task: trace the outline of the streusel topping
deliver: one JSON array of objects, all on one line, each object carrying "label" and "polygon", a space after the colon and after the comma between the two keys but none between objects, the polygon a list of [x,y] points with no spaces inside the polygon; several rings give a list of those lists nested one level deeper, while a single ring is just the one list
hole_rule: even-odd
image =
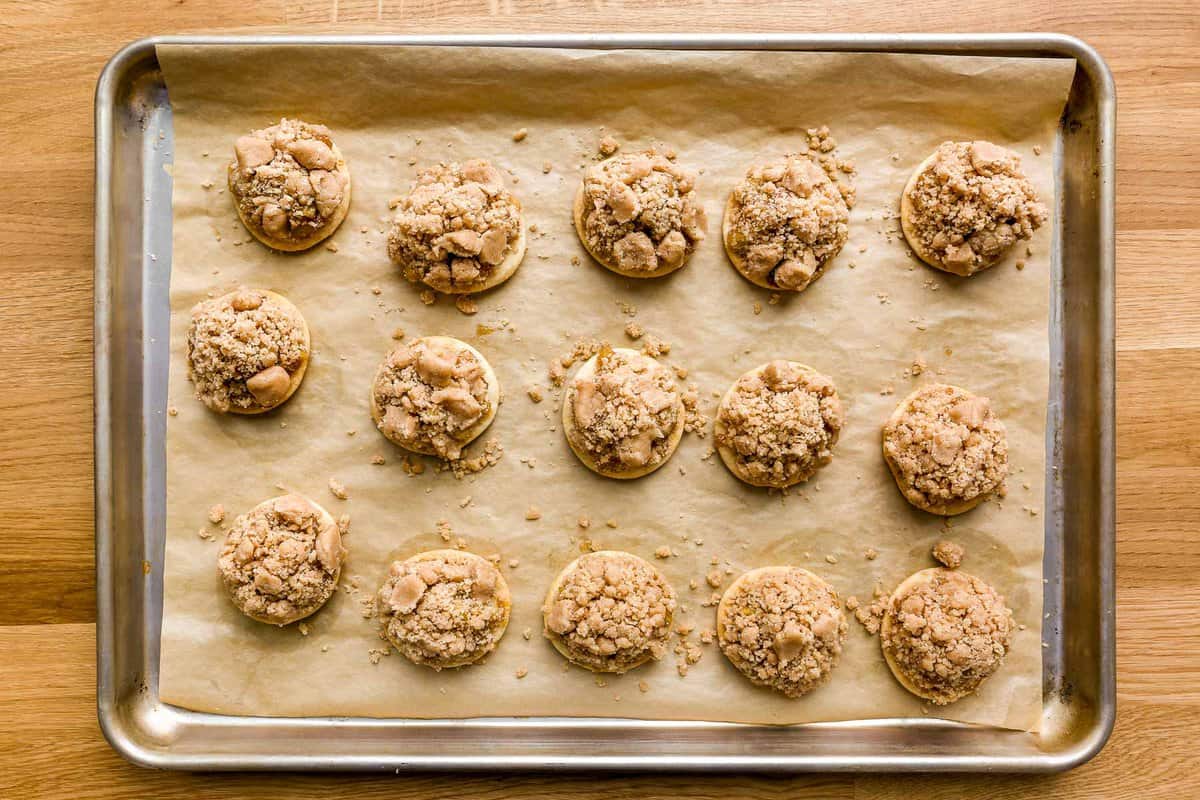
[{"label": "streusel topping", "polygon": [[997,670],[1008,651],[1014,627],[1012,615],[1003,598],[989,585],[974,576],[958,571],[934,569],[930,580],[917,582],[909,588],[898,591],[889,601],[882,636],[882,644],[900,673],[935,704],[945,705],[975,691],[983,681]]},{"label": "streusel topping", "polygon": [[970,275],[995,263],[1016,241],[1029,238],[1047,220],[1048,212],[1020,167],[1020,155],[986,141],[944,143],[937,148],[933,160],[905,192],[913,210],[905,232],[915,234],[914,249],[929,254],[940,267],[960,275]]},{"label": "streusel topping", "polygon": [[286,399],[295,373],[304,365],[309,353],[305,323],[294,307],[263,291],[243,288],[223,296],[202,302],[193,307],[187,337],[189,379],[194,383],[196,396],[211,409],[222,412],[237,409],[271,408]]},{"label": "streusel topping", "polygon": [[776,360],[739,378],[719,406],[716,441],[726,457],[732,457],[731,469],[741,478],[757,485],[788,486],[808,479],[821,467],[829,463],[843,423],[842,406],[832,379],[794,362]]},{"label": "streusel topping", "polygon": [[782,158],[752,167],[732,192],[726,227],[726,245],[733,257],[740,262],[739,267],[752,281],[785,290],[801,291],[820,275],[828,261],[840,251],[848,236],[849,208],[840,185],[834,182],[820,163],[806,154],[788,154]]},{"label": "streusel topping", "polygon": [[436,455],[447,460],[458,459],[464,446],[479,432],[471,430],[493,410],[487,368],[474,352],[462,343],[435,338],[422,338],[398,346],[387,356],[376,377],[373,388],[373,398],[377,413],[376,424],[385,437],[407,448]]},{"label": "streusel topping", "polygon": [[311,501],[299,495],[289,494],[265,502],[237,518],[231,526],[218,559],[219,574],[235,605],[246,614],[259,621],[282,625],[304,618],[319,609],[334,593],[345,554],[336,522]]},{"label": "streusel topping", "polygon": [[676,601],[674,590],[659,571],[642,559],[625,552],[601,551],[582,556],[567,569],[544,607],[545,634],[561,643],[573,661],[596,671],[621,673],[638,665],[648,658],[660,659],[665,651]]},{"label": "streusel topping", "polygon": [[270,240],[285,243],[299,243],[312,238],[332,222],[346,197],[349,175],[344,163],[340,165],[334,150],[331,132],[324,126],[283,118],[279,123],[241,137],[235,142],[235,159],[230,165],[228,175],[229,186],[243,221]]},{"label": "streusel topping", "polygon": [[604,346],[595,357],[593,374],[572,379],[567,397],[574,423],[573,438],[576,445],[588,453],[602,471],[621,472],[659,464],[672,454],[671,434],[681,424],[682,401],[677,382],[671,370],[653,359],[630,350]]},{"label": "streusel topping", "polygon": [[829,584],[803,569],[788,567],[759,569],[735,583],[721,600],[717,632],[721,649],[733,664],[755,684],[768,687],[793,698],[806,694],[826,680],[839,659],[848,628],[837,594]]},{"label": "streusel topping", "polygon": [[386,638],[409,660],[438,670],[476,662],[495,648],[507,627],[511,605],[509,590],[502,576],[493,564],[472,553],[441,550],[394,562],[379,592],[376,604]]},{"label": "streusel topping", "polygon": [[1008,468],[1008,446],[1004,425],[994,414],[987,399],[950,385],[930,384],[918,389],[901,403],[900,410],[883,428],[883,445],[885,457],[896,472],[901,490],[911,503],[927,510],[958,506],[994,492],[1003,484]]},{"label": "streusel topping", "polygon": [[694,174],[679,167],[672,158],[657,149],[645,152],[617,155],[587,169],[583,183],[582,235],[589,251],[606,264],[631,273],[650,273],[678,268],[688,259],[705,236],[707,227],[706,215],[694,190],[696,179]]},{"label": "streusel topping", "polygon": [[441,163],[420,172],[410,192],[398,200],[388,239],[388,254],[402,269],[405,277],[412,282],[422,282],[436,290],[453,293],[473,292],[486,287],[498,268],[514,250],[522,231],[521,204],[506,188],[499,170],[486,160],[475,159],[460,163]]}]

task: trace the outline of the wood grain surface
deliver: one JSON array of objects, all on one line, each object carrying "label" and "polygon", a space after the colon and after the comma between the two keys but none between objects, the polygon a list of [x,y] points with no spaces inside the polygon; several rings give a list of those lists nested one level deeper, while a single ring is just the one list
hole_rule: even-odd
[{"label": "wood grain surface", "polygon": [[[0,515],[5,524],[0,551],[0,798],[241,797],[350,798],[652,797],[1007,798],[1200,798],[1200,774],[1194,769],[1200,726],[1200,521],[1200,265],[1200,7],[1196,0],[1010,0],[927,0],[916,6],[884,0],[795,0],[788,2],[572,2],[568,0],[140,0],[134,4],[0,0],[0,191],[7,197],[0,215]],[[1118,146],[1118,722],[1110,745],[1091,763],[1062,776],[815,776],[791,778],[652,776],[405,776],[399,777],[182,775],[143,770],[123,762],[104,742],[95,719],[92,457],[92,268],[93,91],[102,64],[119,46],[142,35],[265,29],[293,31],[451,32],[686,31],[1061,31],[1079,36],[1100,50],[1115,74],[1119,97]]]}]

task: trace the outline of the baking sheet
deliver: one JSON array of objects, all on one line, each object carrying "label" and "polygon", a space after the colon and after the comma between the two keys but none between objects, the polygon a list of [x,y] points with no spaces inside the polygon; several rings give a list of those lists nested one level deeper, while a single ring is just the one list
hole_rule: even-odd
[{"label": "baking sheet", "polygon": [[[406,716],[609,716],[777,723],[926,715],[1028,729],[1041,711],[1041,559],[1050,225],[1040,230],[1020,272],[1012,259],[966,282],[922,267],[908,257],[891,216],[909,170],[944,138],[988,138],[1022,152],[1031,179],[1048,202],[1053,195],[1053,137],[1075,62],[906,55],[344,47],[159,47],[176,121],[170,402],[179,412],[168,423],[168,525],[160,681],[162,700],[189,708],[235,714]],[[947,709],[927,708],[893,682],[872,638],[853,622],[843,659],[829,684],[797,702],[751,686],[709,644],[684,678],[676,674],[674,659],[604,680],[570,668],[540,636],[540,599],[553,574],[579,552],[581,538],[644,555],[665,544],[679,555],[657,563],[675,584],[687,609],[679,618],[701,629],[714,625],[703,578],[714,556],[735,571],[785,561],[808,567],[861,599],[927,565],[929,545],[946,534],[968,547],[967,567],[1004,591],[1022,625],[1004,667],[978,694]],[[707,453],[712,438],[687,437],[669,466],[629,484],[597,478],[579,465],[558,432],[555,396],[535,405],[523,395],[526,384],[546,384],[547,363],[584,335],[624,342],[622,303],[637,307],[636,322],[674,345],[667,361],[687,366],[710,415],[719,393],[742,372],[774,356],[802,360],[836,379],[848,418],[833,463],[802,489],[783,497],[744,487]],[[445,299],[428,308],[385,258],[387,200],[404,191],[418,168],[437,159],[485,156],[513,172],[528,222],[537,224],[525,263],[511,282],[479,298],[480,314],[464,317]],[[752,159],[797,147],[805,127],[828,124],[859,172],[849,243],[817,285],[776,305],[726,264],[716,231],[726,193]],[[496,367],[507,396],[489,433],[506,447],[501,463],[467,481],[444,474],[405,475],[398,452],[375,432],[367,410],[366,389],[398,326],[412,336],[446,332],[477,344]],[[572,231],[569,208],[583,166],[593,158],[602,125],[629,149],[661,139],[678,148],[681,162],[704,170],[699,186],[714,233],[689,265],[674,276],[644,284],[617,277],[589,262]],[[278,492],[282,484],[353,518],[343,585],[362,587],[360,595],[340,591],[306,628],[271,629],[243,618],[225,599],[214,571],[218,544],[198,538],[209,506],[220,501],[233,515]],[[369,650],[384,648],[357,601],[378,586],[390,560],[443,544],[435,530],[442,519],[478,554],[500,554],[515,600],[509,634],[485,665],[435,674],[393,655],[372,663]],[[878,426],[912,385],[930,378],[958,383],[990,397],[1009,428],[1012,469],[1008,498],[954,520],[951,526],[907,507],[878,453]],[[339,248],[283,257],[247,241],[222,187],[233,138],[286,114],[330,124],[354,174],[351,215],[333,238]],[[259,419],[219,418],[192,399],[183,360],[187,310],[200,298],[241,284],[264,286],[287,294],[307,316],[314,338],[313,364],[300,392],[283,409]],[[331,476],[348,485],[350,498],[339,502],[325,488]],[[914,380],[903,371],[921,358],[927,373]],[[575,523],[581,513],[594,522],[585,533]],[[540,508],[541,520],[525,520],[529,505]]]}]

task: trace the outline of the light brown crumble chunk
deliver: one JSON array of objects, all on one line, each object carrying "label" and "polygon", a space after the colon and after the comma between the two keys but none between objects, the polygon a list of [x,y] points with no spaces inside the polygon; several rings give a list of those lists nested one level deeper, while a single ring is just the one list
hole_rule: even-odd
[{"label": "light brown crumble chunk", "polygon": [[565,569],[547,598],[543,609],[545,633],[570,660],[595,671],[622,673],[652,658],[658,660],[664,655],[676,604],[675,592],[662,574],[649,563],[629,553],[613,551],[602,551],[583,555]]},{"label": "light brown crumble chunk", "polygon": [[853,202],[852,190],[837,181],[834,167],[822,165],[818,152],[792,154],[752,167],[730,196],[724,241],[738,269],[755,284],[788,291],[801,291],[819,278],[828,263],[842,248],[848,237],[849,206],[846,198]]},{"label": "light brown crumble chunk", "polygon": [[528,132],[526,128],[523,127],[516,130],[512,135],[512,140],[515,142],[520,142],[527,138]]},{"label": "light brown crumble chunk", "polygon": [[539,403],[543,401],[544,397],[544,392],[541,386],[535,385],[531,385],[527,387],[526,392],[530,400],[535,403]]},{"label": "light brown crumble chunk", "polygon": [[208,511],[208,519],[211,524],[218,525],[224,521],[226,514],[225,507],[221,504],[214,504]]},{"label": "light brown crumble chunk", "polygon": [[612,135],[605,135],[600,140],[598,146],[598,151],[600,155],[607,158],[617,152],[620,146],[618,141]]},{"label": "light brown crumble chunk", "polygon": [[377,426],[386,438],[409,449],[434,454],[449,461],[461,458],[462,448],[480,432],[477,428],[492,412],[494,391],[488,366],[471,349],[459,342],[430,337],[399,345],[386,358],[376,377],[373,388],[373,404]]},{"label": "light brown crumble chunk", "polygon": [[255,233],[274,243],[287,246],[301,246],[337,223],[349,188],[349,173],[343,161],[339,161],[329,128],[284,118],[279,123],[241,137],[235,142],[235,158],[228,168],[228,185],[242,221]]},{"label": "light brown crumble chunk", "polygon": [[384,636],[403,655],[414,663],[440,670],[474,663],[493,650],[503,635],[509,620],[511,601],[508,585],[494,565],[480,556],[463,551],[437,550],[419,554],[405,561],[394,561],[375,601]]},{"label": "light brown crumble chunk", "polygon": [[756,570],[738,579],[721,600],[718,616],[717,634],[719,645],[732,664],[756,684],[776,690],[791,698],[801,697],[824,682],[838,662],[847,631],[847,626],[837,594],[829,584],[807,571],[792,567],[776,567]]},{"label": "light brown crumble chunk", "polygon": [[903,494],[913,505],[933,513],[960,513],[1001,488],[1008,471],[1008,448],[1005,427],[994,414],[987,399],[950,385],[930,384],[919,388],[902,402],[883,430],[883,451]]},{"label": "light brown crumble chunk", "polygon": [[218,558],[218,572],[235,605],[248,616],[259,621],[282,625],[307,617],[321,607],[335,591],[345,553],[336,524],[324,510],[302,496],[291,494],[265,501],[236,519],[230,528]]},{"label": "light brown crumble chunk", "polygon": [[635,322],[631,321],[625,325],[624,331],[625,335],[631,339],[636,340],[642,337],[645,332],[641,325]]},{"label": "light brown crumble chunk", "polygon": [[931,161],[905,190],[905,199],[912,209],[904,221],[904,232],[916,252],[942,269],[961,275],[970,275],[992,265],[1019,240],[1029,239],[1048,217],[1048,212],[1020,167],[1020,157],[1014,152],[985,141],[947,142],[938,147]]},{"label": "light brown crumble chunk", "polygon": [[405,277],[414,283],[421,282],[439,291],[450,293],[474,292],[489,287],[498,269],[518,245],[522,230],[521,205],[505,188],[499,170],[485,160],[476,159],[461,163],[441,163],[420,172],[410,192],[398,200],[388,239],[388,257],[402,268]]},{"label": "light brown crumble chunk", "polygon": [[348,497],[348,491],[344,484],[335,477],[331,477],[328,482],[328,487],[331,493],[339,500],[346,500]]},{"label": "light brown crumble chunk", "polygon": [[588,168],[582,185],[583,204],[580,234],[588,250],[604,264],[630,274],[655,274],[682,266],[705,236],[707,224],[705,212],[695,192],[695,175],[682,169],[660,151],[652,151],[614,156]]},{"label": "light brown crumble chunk", "polygon": [[956,543],[946,540],[940,540],[932,547],[932,555],[935,560],[947,568],[952,569],[957,569],[962,563],[964,556],[964,549]]},{"label": "light brown crumble chunk", "polygon": [[536,521],[541,519],[542,515],[541,511],[536,506],[529,506],[525,512],[524,516],[527,521]]},{"label": "light brown crumble chunk", "polygon": [[828,377],[797,363],[777,359],[740,377],[722,401],[718,410],[715,439],[723,458],[738,477],[755,485],[785,487],[808,479],[821,467],[829,463],[843,423],[842,409],[835,386]]},{"label": "light brown crumble chunk", "polygon": [[601,471],[620,473],[659,465],[669,458],[678,439],[671,435],[682,422],[682,403],[679,388],[670,370],[648,357],[626,350],[614,350],[606,346],[596,354],[592,374],[572,379],[564,403],[571,423],[568,434],[573,445],[584,452]]},{"label": "light brown crumble chunk", "polygon": [[222,412],[275,407],[287,398],[294,376],[305,364],[309,356],[309,343],[305,322],[293,305],[270,293],[243,288],[217,298],[201,302],[192,309],[187,335],[188,375],[195,387],[196,396],[210,409]]},{"label": "light brown crumble chunk", "polygon": [[574,343],[571,350],[567,355],[556,358],[551,362],[548,372],[552,385],[561,386],[566,378],[566,370],[576,363],[586,360],[599,352],[606,344],[595,339],[589,338],[583,338]]},{"label": "light brown crumble chunk", "polygon": [[455,296],[455,306],[460,313],[470,316],[478,313],[479,308],[477,303],[473,298],[468,295],[461,294]]},{"label": "light brown crumble chunk", "polygon": [[906,589],[902,587],[888,602],[881,642],[893,665],[926,698],[939,705],[945,705],[975,691],[983,681],[997,670],[1008,651],[1014,626],[1012,614],[999,594],[982,580],[962,572],[934,568],[929,579],[915,582]]}]

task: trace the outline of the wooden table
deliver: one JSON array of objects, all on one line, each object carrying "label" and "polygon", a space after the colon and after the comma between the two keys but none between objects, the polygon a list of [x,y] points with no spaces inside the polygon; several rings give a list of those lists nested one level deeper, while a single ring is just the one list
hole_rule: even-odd
[{"label": "wooden table", "polygon": [[[508,797],[791,797],[870,798],[933,797],[1184,798],[1200,796],[1200,776],[1195,767],[1200,727],[1200,582],[1200,268],[1200,173],[1200,6],[1195,0],[924,1],[918,11],[887,0],[794,0],[776,3],[673,2],[668,8],[563,0],[142,0],[129,4],[42,0],[0,0],[0,187],[7,198],[0,219],[0,517],[6,524],[0,551],[0,798],[245,797]],[[124,42],[151,34],[243,29],[247,27],[381,32],[616,31],[1063,31],[1088,40],[1109,61],[1118,86],[1119,650],[1119,717],[1111,743],[1092,763],[1058,777],[813,776],[790,779],[719,777],[404,776],[400,777],[179,775],[138,769],[116,757],[101,737],[95,718],[92,457],[92,103],[95,80],[105,60]]]}]

